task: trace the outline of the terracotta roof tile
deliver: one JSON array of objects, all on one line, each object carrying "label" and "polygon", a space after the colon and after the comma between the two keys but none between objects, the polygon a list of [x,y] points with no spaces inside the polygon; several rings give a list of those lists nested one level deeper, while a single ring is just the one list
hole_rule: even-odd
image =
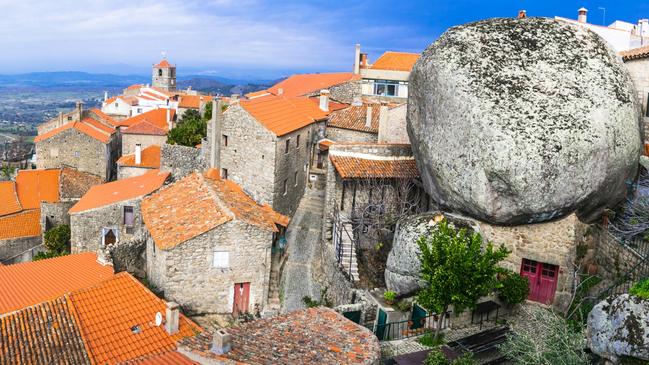
[{"label": "terracotta roof tile", "polygon": [[[327,124],[328,127],[332,127],[359,131],[378,134],[380,110],[380,104],[376,103],[372,104],[364,104],[361,106],[350,106],[344,109],[332,112],[329,117]],[[366,124],[367,111],[370,109],[372,110],[371,126],[369,128]]]},{"label": "terracotta roof tile", "polygon": [[163,129],[151,123],[146,119],[126,129],[121,133],[126,134],[152,135],[165,136],[167,132]]},{"label": "terracotta roof tile", "polygon": [[288,97],[293,97],[302,96],[338,85],[353,80],[360,80],[360,76],[349,72],[342,72],[340,73],[299,74],[293,75],[282,81],[267,89],[268,92],[279,96],[281,88],[281,95]]},{"label": "terracotta roof tile", "polygon": [[96,119],[101,120],[105,123],[110,125],[115,126],[119,123],[117,121],[103,112],[99,109],[98,108],[94,108],[89,110],[96,118]]},{"label": "terracotta roof tile", "polygon": [[[118,125],[124,127],[131,127],[145,120],[166,132],[168,131],[167,112],[168,109],[161,108],[159,109],[155,109],[121,121]],[[175,115],[175,109],[169,109],[170,115],[171,120],[173,120]]]},{"label": "terracotta roof tile", "polygon": [[326,119],[327,113],[319,109],[319,107],[306,98],[290,98],[272,96],[261,98],[253,99],[249,101],[240,101],[240,105],[252,116],[271,132],[278,136],[282,136],[311,124],[317,121]]},{"label": "terracotta roof tile", "polygon": [[18,197],[23,209],[40,209],[40,205],[41,201],[52,202],[58,202],[60,199],[59,193],[60,169],[39,169],[35,170],[19,170],[16,179],[16,189]]},{"label": "terracotta roof tile", "polygon": [[36,365],[57,364],[91,364],[83,342],[71,303],[64,296],[50,301],[46,301],[0,317],[0,364],[32,364]]},{"label": "terracotta roof tile", "polygon": [[145,84],[134,84],[129,86],[128,85],[127,90],[132,90],[139,89],[145,86],[143,85]]},{"label": "terracotta roof tile", "polygon": [[153,67],[168,68],[172,67],[172,65],[165,59],[163,59],[157,64]]},{"label": "terracotta roof tile", "polygon": [[13,214],[7,215],[0,217],[0,240],[20,238],[23,237],[35,237],[41,235],[40,212],[40,209],[35,209],[31,210],[26,210]]},{"label": "terracotta roof tile", "polygon": [[152,145],[145,148],[141,150],[141,162],[139,165],[135,164],[135,154],[131,154],[122,156],[116,163],[121,166],[138,167],[147,168],[151,168],[160,169],[160,152],[161,148],[157,145]]},{"label": "terracotta roof tile", "polygon": [[619,54],[622,58],[625,61],[637,59],[640,59],[649,57],[649,46],[645,46],[643,47],[635,48],[628,50],[619,52]]},{"label": "terracotta roof tile", "polygon": [[95,253],[86,252],[38,261],[0,266],[0,294],[0,314],[13,311],[59,297],[66,293],[91,285],[111,277],[113,273],[113,267],[108,265],[104,266],[97,262],[97,257]]},{"label": "terracotta roof tile", "polygon": [[329,147],[335,143],[333,140],[325,138],[319,141],[318,142],[318,146],[320,150],[325,151],[329,149]]},{"label": "terracotta roof tile", "polygon": [[34,140],[35,143],[48,139],[70,129],[75,129],[80,132],[105,144],[109,143],[111,140],[111,136],[115,131],[99,122],[90,118],[87,118],[79,122],[71,122],[40,135],[36,136]]},{"label": "terracotta roof tile", "polygon": [[172,336],[168,334],[163,326],[155,326],[154,322],[156,313],[165,313],[166,305],[164,301],[157,297],[127,272],[121,272],[110,279],[89,287],[72,292],[69,296],[74,306],[84,340],[94,364],[115,364],[149,355],[157,354],[176,349],[176,341],[201,333],[202,329],[181,314],[179,324],[179,332]]},{"label": "terracotta roof tile", "polygon": [[370,68],[373,69],[389,70],[398,71],[406,71],[410,72],[416,62],[419,58],[420,54],[416,53],[396,52],[387,51],[382,55],[372,64]]},{"label": "terracotta roof tile", "polygon": [[142,200],[141,206],[143,219],[157,247],[161,249],[170,249],[188,240],[236,218],[261,228],[276,231],[274,223],[281,219],[278,215],[272,214],[265,208],[259,205],[249,197],[233,182],[226,180],[211,179],[198,173],[194,173]]},{"label": "terracotta roof tile", "polygon": [[103,183],[103,179],[101,177],[85,172],[79,171],[73,168],[64,167],[61,169],[60,180],[60,193],[62,199],[79,199],[93,186],[98,185]]},{"label": "terracotta roof tile", "polygon": [[249,99],[253,99],[262,96],[269,95],[269,92],[266,90],[261,90],[259,91],[251,92],[244,95]]},{"label": "terracotta roof tile", "polygon": [[158,170],[151,170],[140,176],[123,179],[99,185],[94,186],[69,210],[69,214],[73,214],[96,208],[113,204],[117,202],[133,199],[147,195],[160,188],[170,174],[169,172],[162,172]]},{"label": "terracotta roof tile", "polygon": [[346,156],[334,155],[330,154],[329,157],[339,175],[344,179],[353,178],[416,178],[420,176],[414,158],[375,159]]},{"label": "terracotta roof tile", "polygon": [[15,182],[11,181],[4,181],[0,183],[0,216],[1,216],[18,212],[22,210],[22,207],[18,199],[16,191]]},{"label": "terracotta roof tile", "polygon": [[128,364],[129,365],[200,365],[200,363],[194,361],[176,351],[169,351],[167,352],[146,357],[125,363],[124,365]]},{"label": "terracotta roof tile", "polygon": [[212,96],[204,95],[181,95],[178,107],[181,108],[199,109],[201,104],[201,98],[203,104],[207,103],[212,101]]}]

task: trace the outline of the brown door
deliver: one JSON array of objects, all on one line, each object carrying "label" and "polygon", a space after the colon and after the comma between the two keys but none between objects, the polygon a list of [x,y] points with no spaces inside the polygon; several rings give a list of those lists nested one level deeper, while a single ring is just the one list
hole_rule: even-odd
[{"label": "brown door", "polygon": [[528,299],[546,304],[550,304],[553,302],[556,289],[559,270],[559,266],[527,259],[523,259],[521,267],[521,275],[528,278],[529,281],[530,291]]},{"label": "brown door", "polygon": [[249,311],[249,303],[250,283],[248,282],[246,283],[236,283],[234,286],[234,294],[233,315],[235,318],[241,313],[245,313]]}]

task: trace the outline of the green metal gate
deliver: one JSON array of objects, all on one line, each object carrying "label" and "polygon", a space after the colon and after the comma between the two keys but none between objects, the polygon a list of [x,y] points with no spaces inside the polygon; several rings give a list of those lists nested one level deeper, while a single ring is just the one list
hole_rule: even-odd
[{"label": "green metal gate", "polygon": [[425,320],[428,315],[427,311],[415,303],[413,303],[411,318],[412,323],[411,329],[417,329],[423,327],[425,323]]},{"label": "green metal gate", "polygon": [[387,313],[380,308],[379,307],[378,312],[377,322],[375,330],[375,334],[379,340],[379,341],[383,341],[385,336],[386,331],[386,327],[388,327],[387,320]]}]

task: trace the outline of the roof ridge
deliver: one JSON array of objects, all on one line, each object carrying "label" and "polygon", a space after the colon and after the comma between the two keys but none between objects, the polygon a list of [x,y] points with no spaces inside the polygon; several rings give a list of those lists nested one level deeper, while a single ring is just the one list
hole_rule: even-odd
[{"label": "roof ridge", "polygon": [[213,186],[216,182],[212,183],[208,183],[202,173],[196,173],[199,175],[199,179],[201,184],[207,186],[208,192],[213,199],[220,208],[229,216],[231,220],[237,219],[236,215],[232,211],[227,205],[227,204],[223,202],[215,191]]}]

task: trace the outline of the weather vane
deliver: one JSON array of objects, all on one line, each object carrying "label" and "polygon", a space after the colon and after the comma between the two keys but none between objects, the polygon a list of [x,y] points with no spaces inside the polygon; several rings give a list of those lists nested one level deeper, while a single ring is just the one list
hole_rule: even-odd
[{"label": "weather vane", "polygon": [[161,54],[163,59],[166,59],[166,51],[162,51]]}]

